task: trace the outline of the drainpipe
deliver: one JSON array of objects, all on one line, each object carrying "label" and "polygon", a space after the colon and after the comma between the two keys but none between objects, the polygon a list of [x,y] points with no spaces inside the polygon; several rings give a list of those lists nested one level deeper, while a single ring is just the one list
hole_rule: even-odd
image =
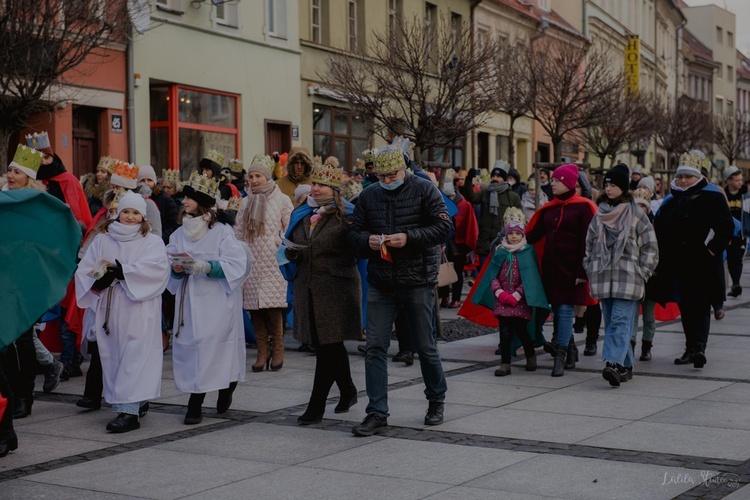
[{"label": "drainpipe", "polygon": [[131,26],[127,48],[127,76],[126,74],[127,82],[127,117],[128,151],[129,161],[136,164],[135,132],[134,83],[134,31]]},{"label": "drainpipe", "polygon": [[[475,40],[475,10],[481,2],[481,0],[472,0],[470,7],[470,25],[472,41],[472,47],[474,46]],[[474,129],[470,130],[471,154],[471,164],[472,168],[476,169],[478,164],[478,158],[476,158],[476,134]],[[475,164],[475,159],[477,160]]]},{"label": "drainpipe", "polygon": [[679,101],[679,69],[681,57],[680,56],[680,35],[684,27],[687,23],[687,19],[683,19],[683,21],[676,27],[675,56],[676,57],[675,64],[675,94],[678,103]]}]

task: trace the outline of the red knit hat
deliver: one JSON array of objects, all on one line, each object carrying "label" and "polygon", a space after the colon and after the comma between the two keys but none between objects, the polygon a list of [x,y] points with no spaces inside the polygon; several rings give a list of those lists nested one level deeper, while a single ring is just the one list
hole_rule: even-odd
[{"label": "red knit hat", "polygon": [[574,190],[579,177],[578,176],[578,167],[574,164],[565,164],[556,168],[552,173],[552,177],[558,180],[570,190]]}]

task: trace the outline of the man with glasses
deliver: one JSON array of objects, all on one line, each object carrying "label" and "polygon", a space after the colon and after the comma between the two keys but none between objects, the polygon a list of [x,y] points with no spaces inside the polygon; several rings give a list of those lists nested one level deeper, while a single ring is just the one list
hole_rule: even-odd
[{"label": "man with glasses", "polygon": [[379,181],[360,194],[352,219],[349,241],[359,257],[368,258],[367,335],[365,368],[368,399],[367,415],[361,424],[352,428],[352,433],[358,436],[370,436],[387,428],[388,406],[387,396],[388,382],[387,353],[394,321],[399,310],[403,309],[410,334],[417,350],[429,406],[424,421],[424,425],[440,425],[443,421],[443,407],[447,386],[433,332],[433,320],[438,269],[440,264],[440,247],[448,238],[451,229],[450,218],[440,192],[431,182],[407,172],[403,152],[396,147],[384,146],[375,157],[374,173]]},{"label": "man with glasses", "polygon": [[701,176],[701,167],[708,167],[708,161],[702,151],[694,150],[681,155],[675,178],[671,185],[671,194],[665,198],[656,216],[654,224],[659,247],[660,258],[652,283],[655,300],[660,303],[678,302],[686,341],[684,354],[673,362],[678,365],[691,364],[696,368],[702,368],[707,362],[705,352],[709,333],[711,304],[725,300],[722,254],[727,247],[734,231],[734,224],[724,193]]}]

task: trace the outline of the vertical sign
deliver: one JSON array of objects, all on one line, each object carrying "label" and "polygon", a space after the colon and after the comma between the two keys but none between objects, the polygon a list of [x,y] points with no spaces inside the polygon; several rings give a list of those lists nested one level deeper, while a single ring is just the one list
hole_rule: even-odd
[{"label": "vertical sign", "polygon": [[628,43],[625,50],[626,93],[629,95],[636,95],[639,91],[640,56],[640,44],[638,35],[628,36]]}]

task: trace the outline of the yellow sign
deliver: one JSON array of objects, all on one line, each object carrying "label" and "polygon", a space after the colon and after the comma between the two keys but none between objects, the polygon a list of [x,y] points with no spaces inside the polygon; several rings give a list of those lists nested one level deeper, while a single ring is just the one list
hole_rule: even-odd
[{"label": "yellow sign", "polygon": [[626,91],[629,95],[633,95],[639,92],[640,55],[640,44],[638,35],[628,36],[628,43],[625,50],[625,65],[626,87]]}]

